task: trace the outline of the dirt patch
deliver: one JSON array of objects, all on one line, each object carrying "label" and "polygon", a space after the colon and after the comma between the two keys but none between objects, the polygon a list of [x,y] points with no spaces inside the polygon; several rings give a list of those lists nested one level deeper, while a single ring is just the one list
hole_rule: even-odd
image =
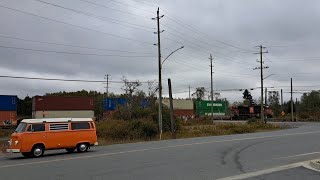
[{"label": "dirt patch", "polygon": [[8,149],[7,145],[7,141],[0,141],[0,157],[4,156],[6,152],[7,147]]}]

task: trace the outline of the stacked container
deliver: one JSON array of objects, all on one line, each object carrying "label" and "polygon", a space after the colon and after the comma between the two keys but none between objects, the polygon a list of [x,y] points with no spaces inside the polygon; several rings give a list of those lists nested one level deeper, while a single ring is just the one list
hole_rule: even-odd
[{"label": "stacked container", "polygon": [[94,118],[94,102],[93,98],[87,97],[73,97],[51,96],[35,96],[34,98],[33,96],[32,107],[32,117],[36,119],[43,118],[68,118],[66,117],[75,118]]},{"label": "stacked container", "polygon": [[212,101],[202,100],[197,100],[199,101],[195,101],[195,111],[197,116],[210,116],[211,114],[211,109],[213,105],[213,115],[216,116],[225,116],[227,111],[226,102],[222,101],[213,101],[213,103],[210,102]]},{"label": "stacked container", "polygon": [[0,126],[3,127],[9,126],[13,126],[17,125],[17,96],[7,95],[0,95]]},{"label": "stacked container", "polygon": [[126,104],[127,104],[128,100],[127,102],[127,99],[123,98],[105,98],[103,101],[103,110],[106,111],[113,111],[117,109],[119,107],[117,106],[122,106]]},{"label": "stacked container", "polygon": [[[193,100],[179,99],[173,99],[173,107],[174,115],[178,117],[185,118],[193,118],[194,116],[194,105]],[[163,99],[162,102],[163,104],[169,108],[170,108],[170,103],[169,99]]]}]

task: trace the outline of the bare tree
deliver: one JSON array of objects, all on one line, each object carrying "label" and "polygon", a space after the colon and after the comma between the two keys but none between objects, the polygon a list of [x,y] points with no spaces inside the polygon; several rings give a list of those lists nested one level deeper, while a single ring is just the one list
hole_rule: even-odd
[{"label": "bare tree", "polygon": [[139,81],[128,81],[126,77],[124,75],[121,80],[124,82],[124,86],[121,89],[125,91],[125,95],[127,96],[128,102],[126,107],[122,109],[125,110],[121,113],[125,113],[122,115],[127,118],[124,119],[130,119],[132,118],[134,102],[134,94],[141,94],[141,90],[140,92],[138,88],[142,85],[141,84]]},{"label": "bare tree", "polygon": [[198,87],[197,89],[196,87],[196,92],[192,94],[193,98],[196,98],[198,100],[203,100],[205,96],[206,90],[204,87]]},{"label": "bare tree", "polygon": [[148,81],[148,97],[151,98],[155,97],[155,95],[159,88],[158,87],[158,83],[157,85],[156,81]]},{"label": "bare tree", "polygon": [[124,82],[124,86],[121,89],[125,91],[125,93],[129,98],[133,96],[133,94],[137,91],[139,86],[141,86],[141,84],[138,80],[136,81],[128,81],[126,77],[124,75],[121,80]]}]

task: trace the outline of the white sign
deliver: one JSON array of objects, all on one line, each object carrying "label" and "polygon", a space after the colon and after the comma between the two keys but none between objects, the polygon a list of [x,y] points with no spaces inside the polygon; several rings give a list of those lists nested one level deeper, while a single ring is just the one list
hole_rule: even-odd
[{"label": "white sign", "polygon": [[[218,103],[213,103],[213,106],[220,107],[222,107],[222,104]],[[207,106],[211,106],[211,103],[207,103]]]}]

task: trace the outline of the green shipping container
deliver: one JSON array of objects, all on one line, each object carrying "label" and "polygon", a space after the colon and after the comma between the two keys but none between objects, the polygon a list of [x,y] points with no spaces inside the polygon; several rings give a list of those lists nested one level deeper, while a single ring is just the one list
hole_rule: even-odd
[{"label": "green shipping container", "polygon": [[210,116],[211,114],[211,106],[213,106],[213,115],[218,116],[222,116],[226,115],[227,108],[226,106],[226,102],[222,101],[213,101],[213,105],[211,102],[212,101],[203,100],[201,101],[195,101],[195,111],[196,115],[201,116]]}]

